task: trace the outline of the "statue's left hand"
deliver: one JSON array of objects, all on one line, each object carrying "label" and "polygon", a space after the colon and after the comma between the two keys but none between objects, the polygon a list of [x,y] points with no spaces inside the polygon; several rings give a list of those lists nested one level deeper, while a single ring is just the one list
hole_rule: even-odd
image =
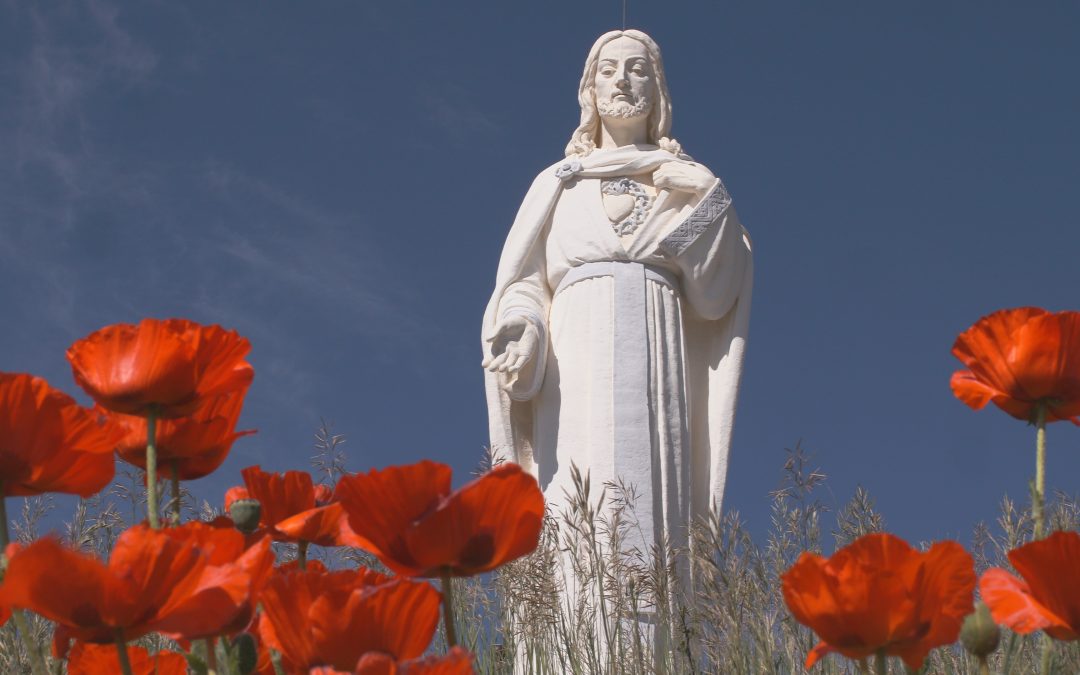
[{"label": "statue's left hand", "polygon": [[694,193],[703,196],[715,183],[715,177],[709,169],[702,165],[695,163],[688,163],[671,161],[660,166],[653,173],[653,183],[656,188]]}]

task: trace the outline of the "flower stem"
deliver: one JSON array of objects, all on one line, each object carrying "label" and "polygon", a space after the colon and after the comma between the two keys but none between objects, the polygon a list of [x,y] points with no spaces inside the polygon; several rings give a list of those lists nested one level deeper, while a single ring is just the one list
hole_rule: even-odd
[{"label": "flower stem", "polygon": [[133,675],[126,647],[126,643],[123,634],[122,629],[118,628],[115,631],[115,642],[117,647],[120,665],[123,675]]},{"label": "flower stem", "polygon": [[1017,634],[1010,631],[1009,638],[1006,646],[1002,671],[1003,674],[1008,675],[1012,673],[1011,664],[1017,640]]},{"label": "flower stem", "polygon": [[171,476],[172,518],[172,524],[175,526],[180,524],[181,518],[181,504],[180,481],[177,471],[177,463],[175,460],[171,465],[172,474]]},{"label": "flower stem", "polygon": [[215,640],[212,638],[207,638],[204,640],[207,656],[207,675],[217,675],[218,669]]},{"label": "flower stem", "polygon": [[1036,424],[1037,428],[1036,439],[1036,464],[1035,493],[1032,507],[1035,526],[1034,538],[1038,540],[1044,537],[1045,470],[1046,437],[1046,427],[1047,407],[1046,403],[1039,403],[1036,408]]},{"label": "flower stem", "polygon": [[147,440],[146,463],[147,499],[148,522],[152,529],[160,529],[160,524],[158,514],[157,483],[157,466],[156,433],[157,411],[155,407],[151,407],[147,414]]},{"label": "flower stem", "polygon": [[441,577],[442,588],[443,617],[448,649],[457,646],[457,639],[453,614],[453,601],[452,578],[448,572],[444,572]]},{"label": "flower stem", "polygon": [[1053,643],[1052,638],[1044,632],[1042,636],[1041,655],[1041,664],[1040,673],[1043,675],[1051,675],[1051,658]]},{"label": "flower stem", "polygon": [[991,672],[988,663],[987,659],[985,657],[981,657],[979,661],[979,675],[991,675]]},{"label": "flower stem", "polygon": [[876,652],[875,659],[875,675],[888,675],[888,669],[887,658],[884,649],[880,649]]},{"label": "flower stem", "polygon": [[282,661],[281,653],[273,649],[270,649],[270,657],[273,668],[276,675],[286,675]]},{"label": "flower stem", "polygon": [[306,570],[307,553],[309,545],[308,541],[301,540],[298,544],[298,568],[302,571]]},{"label": "flower stem", "polygon": [[[41,654],[31,639],[29,624],[21,609],[11,608],[11,615],[24,646],[34,675],[47,675],[47,670]],[[5,556],[5,550],[9,543],[8,521],[6,511],[5,497],[0,490],[0,557]],[[0,582],[4,573],[0,572]]]}]

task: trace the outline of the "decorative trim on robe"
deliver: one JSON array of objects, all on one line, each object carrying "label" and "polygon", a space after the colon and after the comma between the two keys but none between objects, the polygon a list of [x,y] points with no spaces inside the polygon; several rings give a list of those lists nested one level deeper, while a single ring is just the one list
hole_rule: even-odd
[{"label": "decorative trim on robe", "polygon": [[681,254],[708,229],[710,225],[718,221],[719,217],[732,203],[732,198],[720,179],[717,179],[716,185],[702,201],[674,231],[662,240],[659,246],[664,252],[672,256],[677,256]]}]

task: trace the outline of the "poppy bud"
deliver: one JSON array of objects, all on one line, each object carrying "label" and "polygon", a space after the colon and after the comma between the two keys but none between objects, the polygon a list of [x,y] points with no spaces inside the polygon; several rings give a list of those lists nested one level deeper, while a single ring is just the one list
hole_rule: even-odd
[{"label": "poppy bud", "polygon": [[255,672],[258,659],[257,647],[254,639],[252,635],[248,633],[242,633],[236,637],[233,644],[238,672],[244,675],[248,675]]},{"label": "poppy bud", "polygon": [[258,527],[261,516],[261,505],[259,501],[255,499],[240,499],[232,502],[229,508],[230,515],[236,528],[245,534],[250,534],[255,531]]},{"label": "poppy bud", "polygon": [[960,639],[965,648],[978,659],[983,660],[998,647],[1000,639],[1000,628],[993,620],[986,604],[980,601],[975,604],[975,610],[964,619],[960,634]]}]

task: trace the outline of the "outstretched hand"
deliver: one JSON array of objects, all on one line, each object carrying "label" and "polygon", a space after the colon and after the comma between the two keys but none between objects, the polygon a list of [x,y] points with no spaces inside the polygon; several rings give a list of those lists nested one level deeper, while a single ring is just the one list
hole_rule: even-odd
[{"label": "outstretched hand", "polygon": [[653,183],[657,189],[662,189],[689,192],[702,195],[712,187],[716,179],[710,170],[704,166],[696,163],[689,163],[670,161],[657,168],[653,173]]},{"label": "outstretched hand", "polygon": [[504,318],[497,327],[495,337],[489,339],[490,345],[490,354],[482,363],[483,367],[492,372],[516,373],[534,357],[539,341],[539,336],[536,328],[529,319],[522,315],[513,314]]}]

